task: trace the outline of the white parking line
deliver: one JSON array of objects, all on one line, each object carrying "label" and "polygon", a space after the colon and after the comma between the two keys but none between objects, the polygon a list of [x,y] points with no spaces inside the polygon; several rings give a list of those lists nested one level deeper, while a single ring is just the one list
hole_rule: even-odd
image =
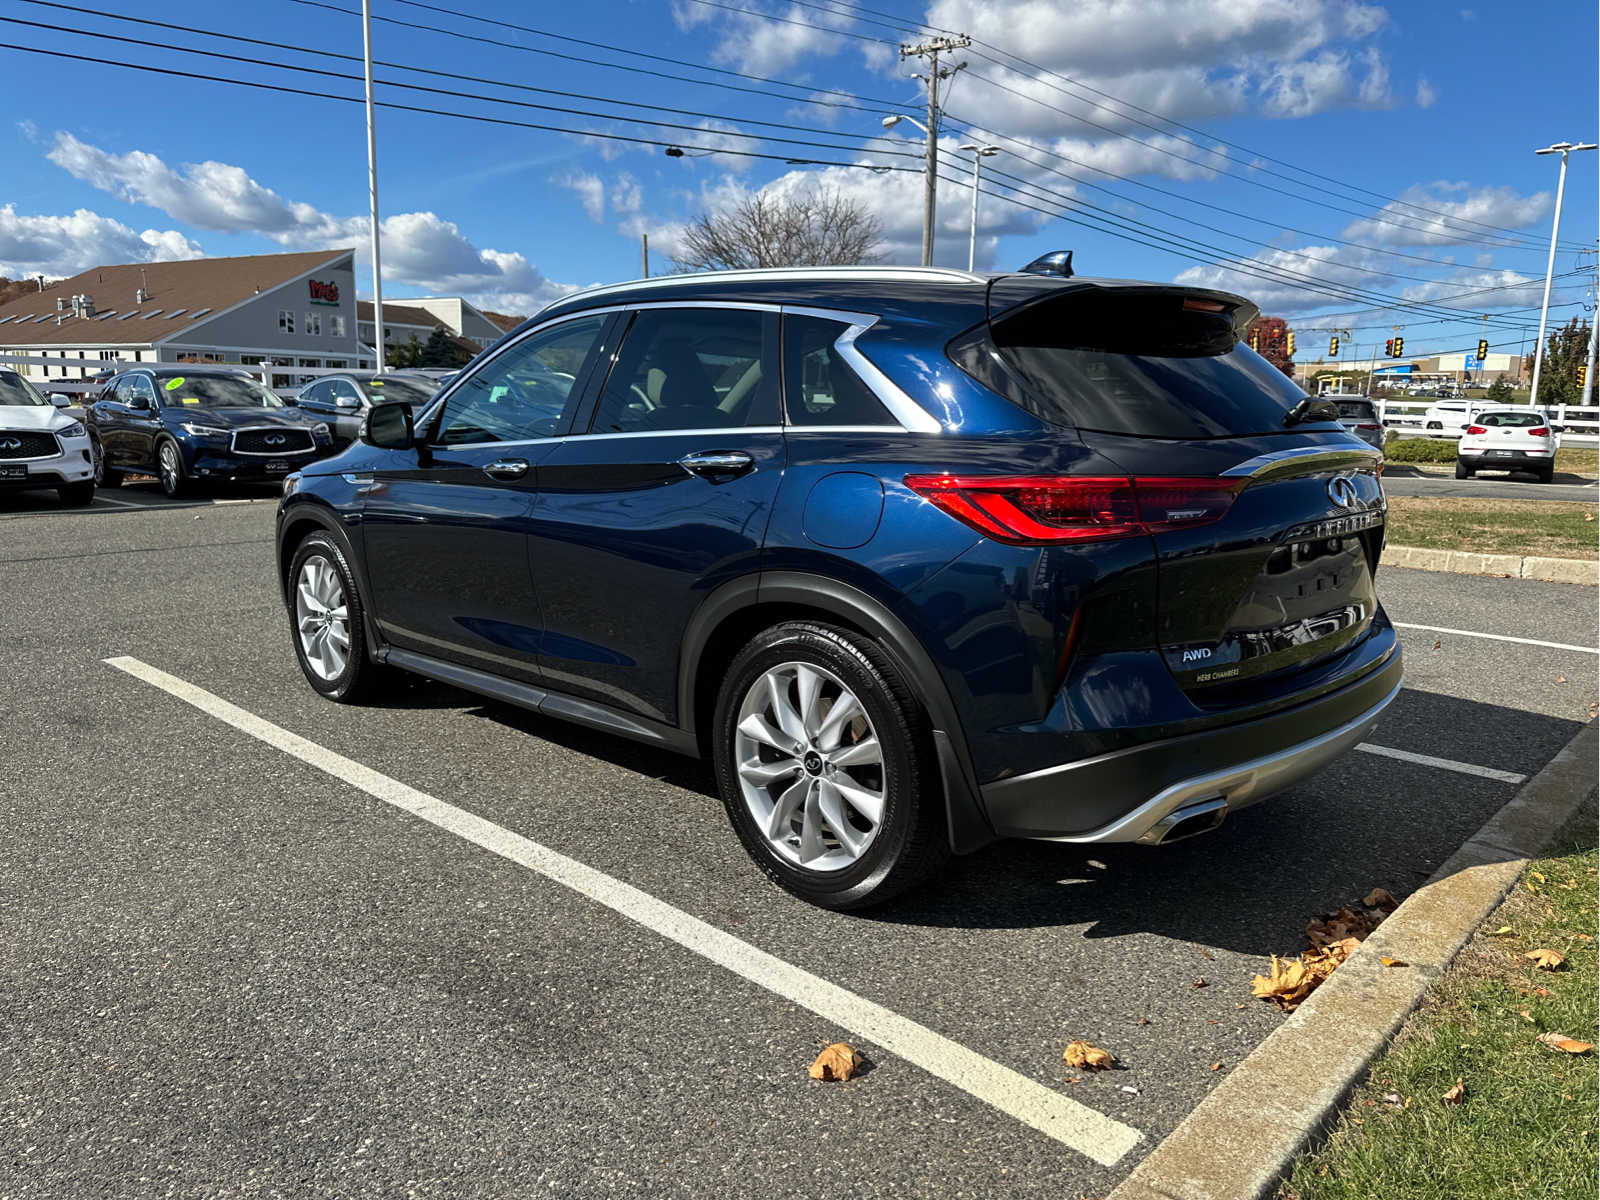
[{"label": "white parking line", "polygon": [[1361,742],[1354,748],[1367,753],[1458,772],[1512,784],[1520,784],[1526,781],[1527,775],[1432,756]]},{"label": "white parking line", "polygon": [[382,801],[573,890],[702,957],[868,1041],[1102,1165],[1111,1167],[1142,1139],[1139,1131],[1046,1087],[884,1007],[773,956],[634,887],[281,728],[198,687],[131,657],[114,657],[104,661],[239,730]]},{"label": "white parking line", "polygon": [[1392,622],[1396,628],[1411,629],[1491,640],[1560,649],[1593,654],[1600,654],[1600,648],[1595,647],[1569,644],[1444,627],[1438,627],[1400,622]]}]

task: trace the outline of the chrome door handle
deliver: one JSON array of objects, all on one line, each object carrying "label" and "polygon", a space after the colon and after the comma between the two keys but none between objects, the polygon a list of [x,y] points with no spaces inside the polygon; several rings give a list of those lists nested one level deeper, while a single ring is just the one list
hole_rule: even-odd
[{"label": "chrome door handle", "polygon": [[679,465],[691,474],[706,478],[743,475],[754,467],[754,460],[748,453],[736,451],[728,452],[707,452],[690,453],[679,460]]},{"label": "chrome door handle", "polygon": [[518,458],[500,459],[487,464],[483,468],[485,473],[497,479],[512,480],[518,479],[526,475],[530,468],[530,464],[527,460]]}]

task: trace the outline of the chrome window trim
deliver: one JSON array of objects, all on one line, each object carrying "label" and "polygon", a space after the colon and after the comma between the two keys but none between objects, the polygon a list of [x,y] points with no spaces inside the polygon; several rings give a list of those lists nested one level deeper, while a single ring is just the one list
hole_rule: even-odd
[{"label": "chrome window trim", "polygon": [[482,442],[476,443],[432,444],[432,448],[440,450],[454,450],[514,447],[552,443],[583,442],[629,438],[746,435],[769,435],[786,433],[785,427],[778,425],[759,426],[731,426],[680,430],[644,431],[631,431],[550,437],[512,442]]},{"label": "chrome window trim", "polygon": [[[944,425],[884,375],[855,345],[855,340],[880,320],[878,315],[853,311],[765,302],[684,299],[643,301],[594,307],[562,314],[535,326],[496,347],[489,358],[469,372],[465,369],[415,417],[414,423],[419,429],[432,420],[435,412],[467,379],[488,369],[497,358],[526,339],[573,320],[614,313],[669,308],[711,308],[809,316],[838,322],[848,326],[834,344],[835,349],[899,424],[851,427],[787,426],[783,430],[856,429],[883,430],[924,433],[944,433]],[[609,437],[674,434],[680,431],[629,431],[621,433],[592,434],[574,432],[563,437]],[[535,444],[564,438],[549,438],[497,443],[457,443],[453,447]],[[687,433],[725,433],[728,429],[681,431]],[[736,427],[752,431],[766,427]],[[687,275],[673,280],[695,278]]]}]

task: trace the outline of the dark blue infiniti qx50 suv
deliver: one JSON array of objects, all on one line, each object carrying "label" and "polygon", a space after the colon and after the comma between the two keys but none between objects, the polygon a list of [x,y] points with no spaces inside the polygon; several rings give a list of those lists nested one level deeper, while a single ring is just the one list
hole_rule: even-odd
[{"label": "dark blue infiniti qx50 suv", "polygon": [[816,903],[843,909],[882,901],[995,837],[1158,843],[1212,829],[1229,813],[1291,785],[1365,737],[1401,685],[1401,648],[1373,589],[1386,518],[1377,454],[1239,339],[1257,309],[1230,293],[1109,280],[921,269],[827,268],[677,276],[591,290],[562,299],[504,338],[419,412],[397,403],[374,406],[357,444],[288,477],[277,520],[277,555],[297,656],[310,685],[332,700],[355,701],[397,667],[552,715],[711,760],[729,816],[747,850],[775,881]]}]

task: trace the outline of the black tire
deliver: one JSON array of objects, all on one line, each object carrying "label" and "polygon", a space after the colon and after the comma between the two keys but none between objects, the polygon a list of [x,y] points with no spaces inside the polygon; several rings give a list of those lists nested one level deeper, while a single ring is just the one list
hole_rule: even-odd
[{"label": "black tire", "polygon": [[90,481],[68,485],[57,488],[58,498],[61,504],[76,507],[83,507],[92,503],[96,490],[94,482]]},{"label": "black tire", "polygon": [[[836,910],[860,909],[884,903],[937,874],[950,855],[929,720],[899,669],[880,646],[849,631],[810,622],[786,622],[760,633],[735,657],[721,683],[713,723],[713,754],[719,789],[728,814],[747,852],[772,880],[809,903]],[[819,666],[849,687],[865,710],[882,751],[883,813],[874,837],[853,863],[838,870],[815,871],[783,857],[767,838],[746,803],[738,778],[735,744],[740,708],[748,691],[771,669],[787,662]]]},{"label": "black tire", "polygon": [[162,491],[168,498],[178,498],[187,490],[188,482],[183,463],[182,453],[177,444],[169,439],[164,439],[156,443],[156,475]]},{"label": "black tire", "polygon": [[1553,471],[1553,464],[1542,468],[1537,473],[1538,481],[1547,484],[1553,483],[1554,469]]},{"label": "black tire", "polygon": [[[368,696],[384,674],[384,668],[369,657],[365,635],[364,606],[355,581],[355,577],[342,547],[329,534],[318,532],[307,536],[296,549],[289,572],[287,601],[292,645],[303,674],[314,689],[326,698],[339,703],[359,703]],[[295,602],[297,583],[306,562],[319,556],[337,575],[344,594],[349,636],[348,654],[344,669],[333,678],[325,678],[311,665],[297,624]]]},{"label": "black tire", "polygon": [[99,441],[91,441],[91,459],[94,470],[94,482],[97,488],[115,488],[120,486],[123,481],[122,474],[108,467],[105,463],[103,449]]},{"label": "black tire", "polygon": [[1455,465],[1455,479],[1468,479],[1473,477],[1473,472],[1462,460],[1458,459]]}]

